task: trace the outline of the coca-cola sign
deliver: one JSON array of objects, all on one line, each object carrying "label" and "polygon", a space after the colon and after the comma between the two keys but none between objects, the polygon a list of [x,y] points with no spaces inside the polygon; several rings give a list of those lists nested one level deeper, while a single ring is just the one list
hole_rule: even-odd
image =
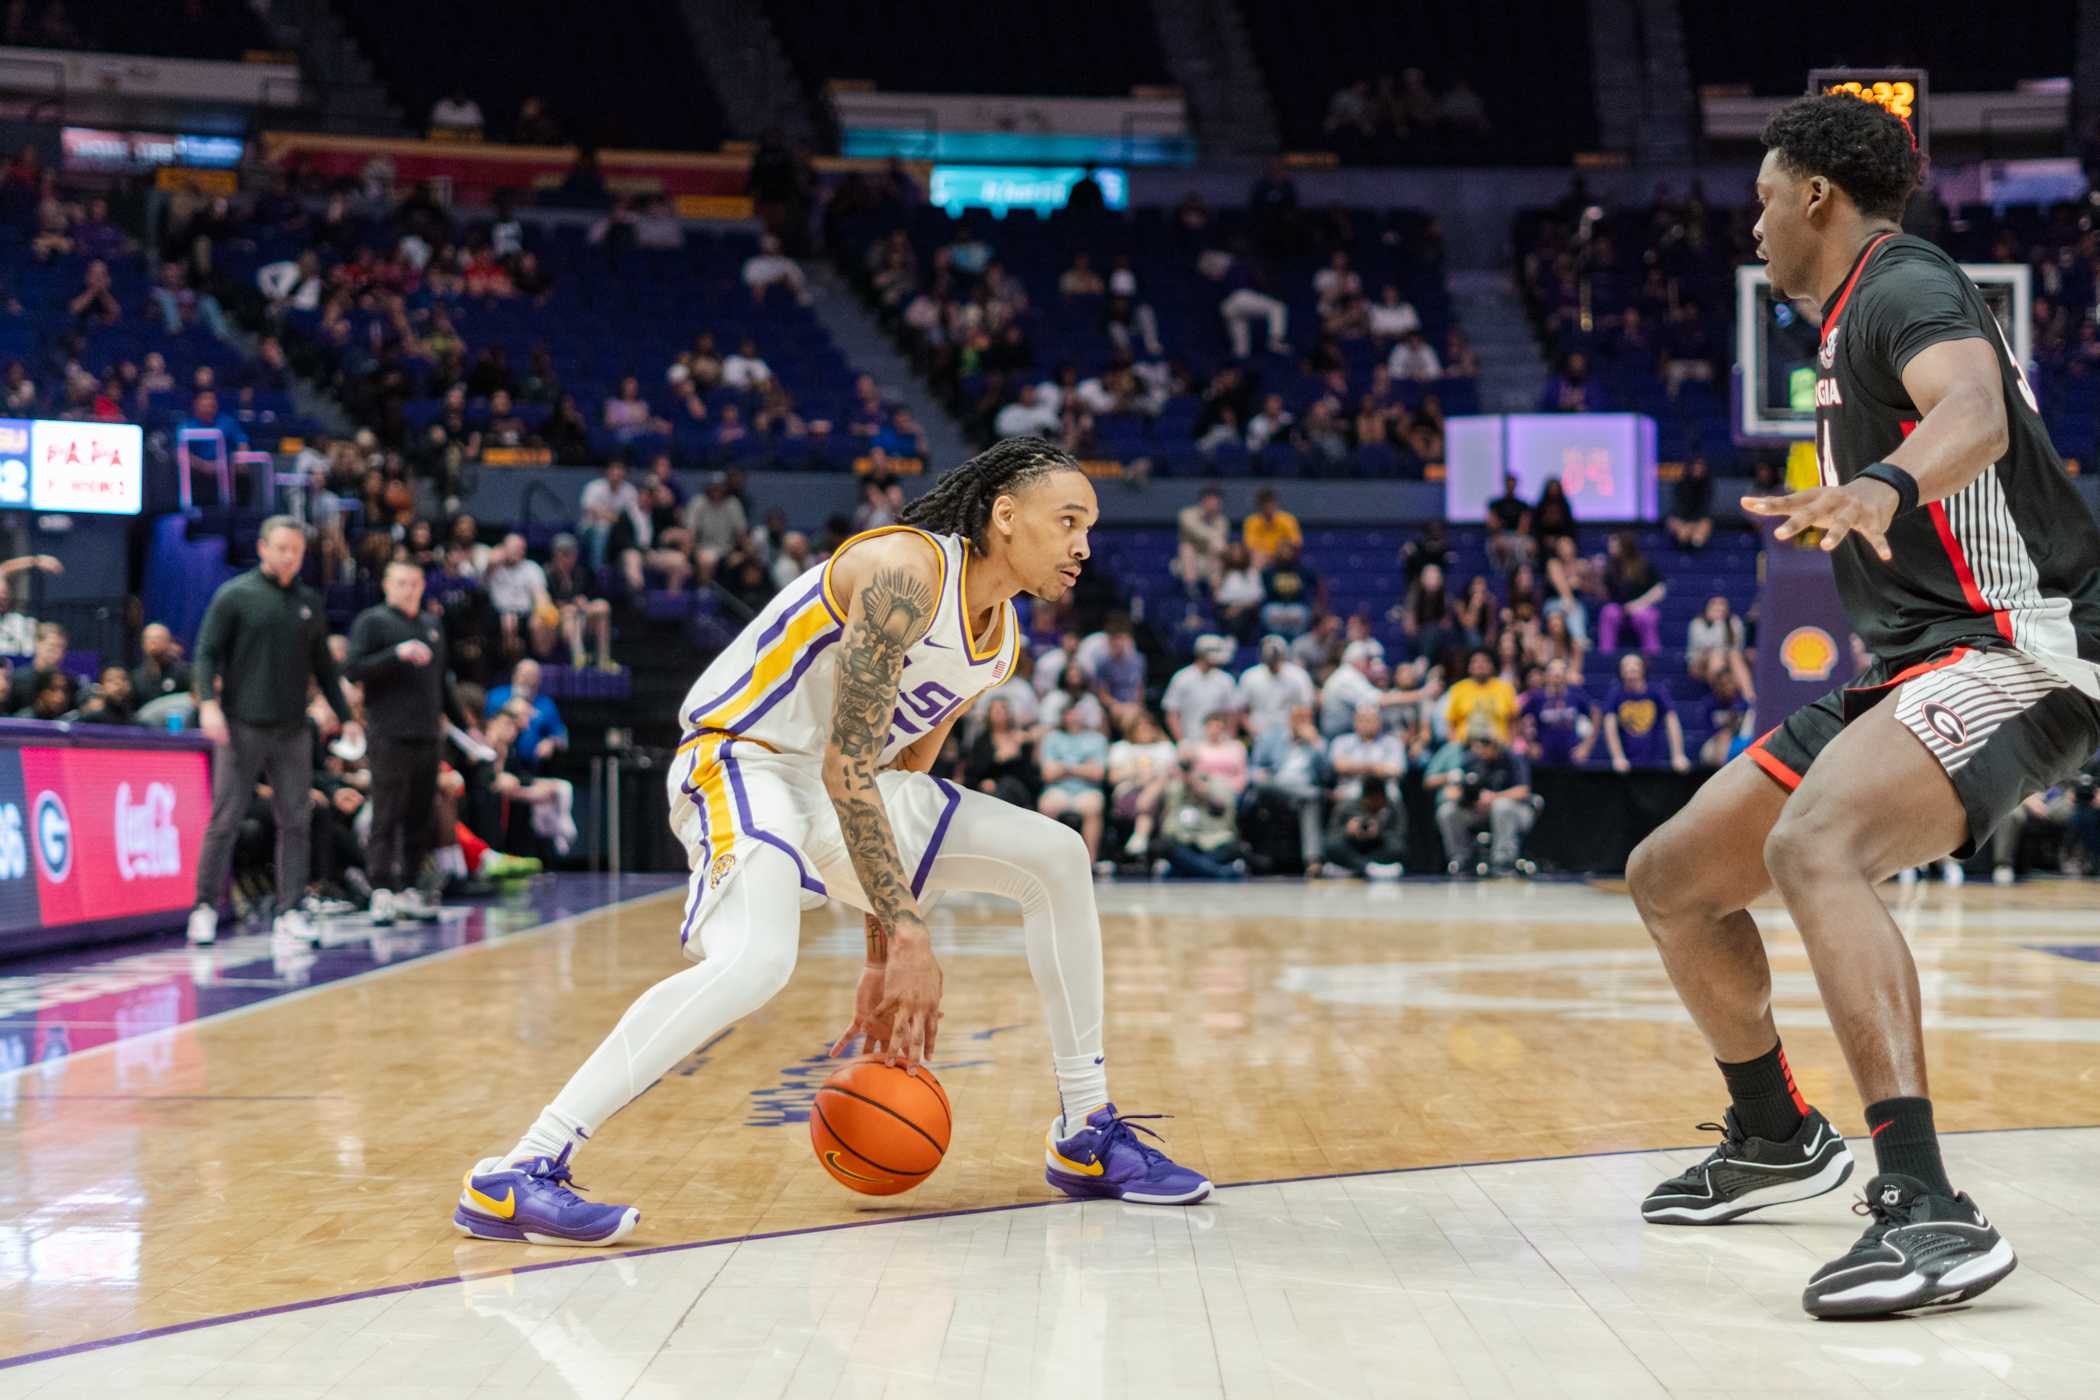
[{"label": "coca-cola sign", "polygon": [[165,782],[148,783],[139,801],[134,802],[130,783],[119,782],[115,798],[116,860],[119,875],[127,881],[143,878],[179,876],[183,871],[181,836],[175,822],[177,796],[173,786]]},{"label": "coca-cola sign", "polygon": [[[194,902],[197,862],[210,809],[210,756],[200,749],[111,745],[82,742],[76,729],[74,746],[5,748],[0,764],[0,789],[8,785],[7,768],[18,763],[27,864],[34,875],[38,922],[45,926],[186,910]],[[4,815],[0,815],[0,866],[7,864],[10,851]],[[0,905],[7,899],[8,883],[0,879]],[[16,798],[0,790],[0,809]]]}]

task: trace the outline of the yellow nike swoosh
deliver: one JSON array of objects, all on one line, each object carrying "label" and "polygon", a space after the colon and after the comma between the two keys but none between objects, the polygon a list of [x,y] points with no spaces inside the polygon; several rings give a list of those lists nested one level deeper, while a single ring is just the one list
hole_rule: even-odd
[{"label": "yellow nike swoosh", "polygon": [[839,1161],[839,1153],[835,1150],[827,1150],[824,1155],[827,1163],[833,1170],[849,1178],[874,1184],[883,1184],[892,1178],[865,1176],[842,1166]]},{"label": "yellow nike swoosh", "polygon": [[475,1189],[471,1183],[471,1172],[463,1180],[466,1195],[474,1206],[497,1218],[507,1220],[513,1218],[515,1211],[515,1188],[507,1189],[505,1198],[499,1201]]},{"label": "yellow nike swoosh", "polygon": [[1049,1148],[1049,1154],[1061,1168],[1077,1174],[1098,1177],[1104,1173],[1104,1163],[1097,1161],[1090,1164],[1081,1164],[1070,1160],[1057,1151],[1053,1143]]}]

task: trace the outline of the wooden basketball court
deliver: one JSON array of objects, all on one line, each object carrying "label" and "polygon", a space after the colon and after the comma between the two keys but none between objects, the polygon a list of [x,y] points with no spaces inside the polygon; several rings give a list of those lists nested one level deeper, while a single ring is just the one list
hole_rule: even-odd
[{"label": "wooden basketball court", "polygon": [[[806,916],[796,980],[772,1006],[701,1049],[607,1126],[576,1165],[593,1198],[638,1203],[642,1227],[618,1255],[465,1241],[448,1222],[461,1171],[510,1142],[643,987],[680,966],[675,890],[27,1067],[0,1078],[0,1359],[2,1394],[105,1394],[118,1380],[185,1395],[269,1383],[292,1393],[466,1393],[536,1384],[535,1394],[1082,1393],[1184,1387],[1191,1393],[1391,1393],[1424,1376],[1462,1394],[1761,1391],[1714,1356],[1703,1382],[1668,1358],[1736,1328],[1743,1345],[1786,1347],[1803,1381],[1897,1384],[1953,1351],[1968,1394],[2100,1394],[2088,1339],[2099,1325],[2100,927],[2083,884],[1891,891],[1921,967],[1937,1110],[1954,1174],[2008,1232],[2023,1269],[1971,1308],[1867,1327],[1813,1323],[1798,1311],[1799,1285],[1858,1232],[1844,1191],[1722,1231],[1644,1228],[1635,1207],[1647,1185],[1703,1152],[1722,1086],[1622,892],[1604,885],[1105,885],[1111,1092],[1126,1112],[1162,1112],[1170,1151],[1227,1188],[1193,1211],[1063,1202],[1041,1180],[1041,1134],[1055,1106],[1048,1051],[1011,908],[951,900],[934,915],[948,987],[938,1067],[956,1108],[951,1153],[923,1188],[882,1202],[848,1195],[813,1162],[805,1117],[859,970],[860,923],[836,907]],[[1862,1124],[1798,940],[1778,907],[1765,911],[1778,1017],[1804,1092],[1850,1134]]]}]

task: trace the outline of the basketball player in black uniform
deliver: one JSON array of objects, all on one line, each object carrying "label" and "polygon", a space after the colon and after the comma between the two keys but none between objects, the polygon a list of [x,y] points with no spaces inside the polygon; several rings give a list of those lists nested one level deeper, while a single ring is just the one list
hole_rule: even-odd
[{"label": "basketball player in black uniform", "polygon": [[1756,235],[1775,290],[1823,305],[1816,422],[1820,485],[1782,497],[1745,499],[1746,510],[1781,518],[1777,540],[1821,534],[1849,620],[1876,660],[1857,680],[1793,714],[1719,774],[1633,854],[1630,888],[1679,993],[1718,1058],[1732,1098],[1721,1145],[1701,1164],[1654,1189],[1642,1209],[1656,1223],[1718,1224],[1757,1209],[1834,1190],[1852,1171],[1844,1139],[1797,1092],[1774,1026],[1767,959],[1746,905],[1775,885],[1806,943],[1822,996],[1862,1100],[1879,1171],[1865,1191],[1872,1223],[1852,1250],[1813,1274],[1802,1303],[1816,1317],[1877,1316],[1974,1297],[2014,1269],[2013,1249],[1947,1178],[1933,1124],[1922,1042],[1918,978],[1907,945],[1874,888],[1894,872],[1978,847],[2021,799],[2071,775],[2100,747],[2100,532],[2049,441],[2023,373],[1979,291],[1939,247],[1900,232],[1898,220],[1919,175],[1910,128],[1872,104],[1841,95],[1799,99],[1764,130]]}]

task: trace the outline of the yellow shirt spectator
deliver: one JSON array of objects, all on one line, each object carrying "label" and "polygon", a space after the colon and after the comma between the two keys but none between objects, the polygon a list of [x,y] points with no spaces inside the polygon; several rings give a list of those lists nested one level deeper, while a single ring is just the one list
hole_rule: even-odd
[{"label": "yellow shirt spectator", "polygon": [[1483,718],[1492,724],[1499,741],[1506,745],[1510,742],[1513,725],[1520,708],[1519,696],[1511,683],[1496,674],[1482,680],[1469,675],[1452,686],[1447,697],[1446,721],[1450,736],[1463,740],[1475,718]]},{"label": "yellow shirt spectator", "polygon": [[1255,513],[1248,516],[1243,525],[1243,540],[1258,566],[1265,566],[1276,553],[1282,542],[1287,540],[1302,548],[1303,539],[1301,527],[1295,516],[1279,508],[1271,514]]}]

